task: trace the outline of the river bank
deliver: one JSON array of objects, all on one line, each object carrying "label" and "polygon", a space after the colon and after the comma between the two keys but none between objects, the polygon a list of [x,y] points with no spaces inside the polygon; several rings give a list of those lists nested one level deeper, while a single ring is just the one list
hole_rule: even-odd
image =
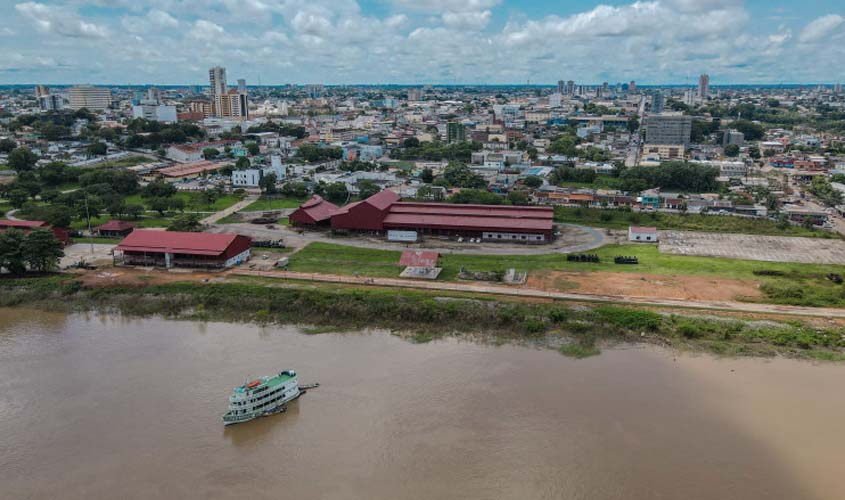
[{"label": "river bank", "polygon": [[779,356],[837,361],[845,360],[845,329],[835,325],[821,326],[797,320],[782,321],[724,318],[678,310],[670,312],[612,305],[597,306],[553,301],[528,301],[462,293],[308,284],[275,280],[270,284],[257,279],[215,283],[183,282],[153,285],[85,287],[72,276],[60,275],[46,278],[22,280],[0,280],[0,306],[24,306],[64,312],[98,311],[133,317],[157,316],[188,320],[312,325],[305,331],[315,333],[342,329],[385,328],[420,344],[444,336],[466,337],[493,343],[523,343],[556,349],[566,356],[585,357],[598,354],[601,347],[623,343],[649,343],[682,350],[701,351],[730,356]]}]

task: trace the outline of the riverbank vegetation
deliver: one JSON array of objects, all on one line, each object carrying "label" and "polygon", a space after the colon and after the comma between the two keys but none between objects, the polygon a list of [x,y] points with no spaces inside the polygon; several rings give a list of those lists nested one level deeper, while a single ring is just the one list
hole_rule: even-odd
[{"label": "riverbank vegetation", "polygon": [[0,306],[30,306],[75,311],[99,311],[137,317],[156,315],[172,318],[205,321],[239,321],[269,324],[296,324],[315,325],[307,331],[313,334],[336,329],[388,328],[416,342],[423,343],[448,335],[500,342],[516,342],[557,349],[566,356],[583,357],[597,354],[599,346],[627,342],[643,342],[728,355],[778,355],[830,360],[845,360],[845,328],[834,326],[821,328],[802,322],[750,321],[690,315],[666,314],[643,309],[605,305],[592,307],[555,301],[540,303],[436,291],[419,291],[338,286],[312,286],[276,281],[274,287],[258,281],[219,283],[177,283],[158,285],[85,288],[71,276],[55,276],[50,278],[21,280],[0,280]]}]

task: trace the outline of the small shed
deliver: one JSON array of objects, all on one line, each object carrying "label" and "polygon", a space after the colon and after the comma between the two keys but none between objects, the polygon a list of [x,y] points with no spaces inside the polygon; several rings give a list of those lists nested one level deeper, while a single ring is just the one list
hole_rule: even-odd
[{"label": "small shed", "polygon": [[415,250],[405,250],[400,257],[400,266],[407,267],[417,267],[432,268],[437,267],[437,262],[439,257],[439,253],[430,251]]},{"label": "small shed", "polygon": [[129,222],[117,220],[111,220],[106,223],[96,227],[95,230],[97,235],[101,237],[123,238],[133,231],[136,225]]},{"label": "small shed", "polygon": [[630,226],[628,232],[628,240],[632,242],[658,242],[658,232],[656,227],[646,227]]}]

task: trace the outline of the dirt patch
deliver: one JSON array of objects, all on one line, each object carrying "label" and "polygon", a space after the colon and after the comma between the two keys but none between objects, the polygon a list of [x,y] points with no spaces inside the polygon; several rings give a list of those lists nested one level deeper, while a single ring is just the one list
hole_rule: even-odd
[{"label": "dirt patch", "polygon": [[743,297],[757,298],[762,296],[757,281],[751,280],[694,276],[682,276],[629,273],[559,271],[550,271],[539,275],[531,272],[526,287],[552,291],[570,291],[587,294],[674,299],[717,301],[731,301]]},{"label": "dirt patch", "polygon": [[170,272],[162,270],[148,270],[126,267],[104,267],[96,270],[86,271],[74,271],[83,286],[92,288],[110,286],[142,286],[180,282],[186,282],[207,281],[211,282],[225,280],[226,276],[223,272],[219,273],[195,272]]}]

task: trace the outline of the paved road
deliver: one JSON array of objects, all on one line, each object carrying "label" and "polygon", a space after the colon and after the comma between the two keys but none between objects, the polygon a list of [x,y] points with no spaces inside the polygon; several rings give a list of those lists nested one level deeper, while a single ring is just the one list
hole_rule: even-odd
[{"label": "paved road", "polygon": [[820,317],[825,318],[845,318],[845,309],[819,308],[725,301],[700,301],[661,299],[612,295],[599,295],[544,291],[532,288],[470,283],[425,281],[388,278],[359,278],[347,276],[281,271],[256,271],[238,268],[230,272],[235,275],[258,276],[310,281],[349,284],[365,286],[381,286],[476,293],[536,298],[547,298],[564,300],[609,303],[618,303],[675,308],[787,315]]},{"label": "paved road", "polygon": [[231,206],[213,214],[199,221],[203,224],[213,224],[220,220],[245,208],[258,199],[256,196],[250,196]]},{"label": "paved road", "polygon": [[212,232],[245,234],[257,238],[275,239],[282,238],[288,247],[301,248],[312,242],[323,242],[355,247],[399,251],[407,249],[424,249],[446,254],[516,255],[540,255],[558,253],[586,252],[613,242],[605,231],[589,227],[570,224],[557,224],[564,227],[564,234],[553,243],[548,245],[526,245],[499,243],[484,244],[448,242],[435,239],[430,239],[421,244],[413,244],[389,242],[381,238],[370,238],[361,236],[349,237],[332,237],[331,232],[307,231],[299,232],[287,226],[278,226],[275,230],[252,224],[215,224],[208,229]]}]

